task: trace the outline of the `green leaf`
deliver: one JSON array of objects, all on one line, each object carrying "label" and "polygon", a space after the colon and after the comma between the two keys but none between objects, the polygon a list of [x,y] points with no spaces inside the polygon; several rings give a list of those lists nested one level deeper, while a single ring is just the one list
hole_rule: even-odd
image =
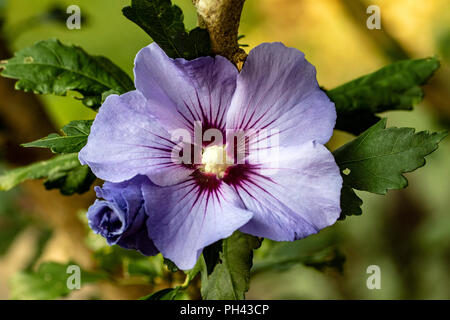
[{"label": "green leaf", "polygon": [[95,179],[95,177],[87,166],[81,166],[77,153],[57,156],[49,160],[39,162],[23,167],[8,171],[0,176],[0,190],[6,191],[13,188],[26,180],[35,179],[46,179],[45,184],[47,189],[59,188],[62,194],[70,195],[76,192],[81,193],[87,191]]},{"label": "green leaf", "polygon": [[424,94],[420,86],[426,83],[427,81],[439,67],[440,63],[436,57],[421,59],[400,61],[384,67],[373,73],[366,75],[344,84],[334,89],[327,91],[327,95],[335,104],[338,116],[337,118],[336,129],[358,134],[362,132],[374,124],[381,119],[374,114],[390,110],[411,110],[414,105],[420,102],[423,98]]},{"label": "green leaf", "polygon": [[437,149],[439,143],[448,133],[429,133],[425,131],[416,133],[413,128],[386,128],[386,119],[383,119],[373,126],[357,138],[343,146],[334,152],[335,159],[341,170],[349,170],[348,174],[344,174],[344,179],[348,185],[356,189],[384,195],[390,189],[400,189],[407,186],[407,180],[401,173],[410,172],[424,165],[425,161],[424,157]]},{"label": "green leaf", "polygon": [[0,190],[6,191],[11,189],[26,180],[31,179],[39,179],[46,178],[50,176],[53,176],[70,171],[80,166],[77,154],[69,154],[55,157],[49,160],[35,163],[31,165],[11,170],[0,176]]},{"label": "green leaf", "polygon": [[123,93],[134,90],[133,82],[128,75],[108,59],[100,56],[91,56],[78,46],[67,46],[55,39],[38,42],[32,46],[23,49],[17,52],[14,57],[8,60],[1,65],[4,69],[0,75],[9,78],[18,79],[16,89],[39,94],[53,94],[63,96],[67,95],[69,91],[75,91],[83,95],[83,103],[94,110],[100,106],[102,99],[102,94],[107,91],[112,90]]},{"label": "green leaf", "polygon": [[192,30],[188,33],[185,28],[183,21],[183,14],[181,10],[178,6],[172,4],[170,0],[132,0],[131,5],[124,8],[123,11],[124,16],[142,28],[165,52],[170,58],[184,58],[190,60],[202,56],[207,56],[211,53],[209,35],[207,31],[198,27]]},{"label": "green leaf", "polygon": [[90,132],[90,128],[93,122],[92,120],[80,120],[76,121],[72,121],[61,129],[64,135],[55,134],[51,134],[46,137],[36,141],[28,143],[21,145],[24,147],[29,147],[50,148],[53,153],[73,153],[78,152],[84,147],[87,142],[88,136]]},{"label": "green leaf", "polygon": [[202,276],[202,284],[201,293],[204,300],[243,300],[249,287],[250,275],[250,270],[252,266],[253,250],[258,248],[261,243],[259,239],[253,236],[236,231],[229,238],[222,240],[222,250],[220,253],[220,259],[212,273],[208,275],[206,264],[203,259]]},{"label": "green leaf", "polygon": [[405,188],[408,182],[403,173],[411,172],[425,164],[424,157],[438,148],[438,144],[447,134],[446,132],[436,133],[431,133],[424,131],[416,133],[413,128],[386,128],[386,119],[383,119],[355,139],[333,152],[336,161],[342,173],[344,185],[342,201],[346,201],[342,205],[343,215],[359,214],[357,208],[362,202],[349,188],[380,194],[384,194],[390,189],[398,189]]},{"label": "green leaf", "polygon": [[[36,272],[30,271],[23,271],[16,274],[10,279],[11,293],[11,299],[30,300],[49,300],[67,296],[73,291],[67,287],[68,278],[72,275],[66,271],[68,267],[74,263],[62,264],[51,262],[46,262],[41,264]],[[92,273],[81,270],[80,277],[80,281],[82,286],[88,283],[92,283],[107,278],[103,273]]]}]

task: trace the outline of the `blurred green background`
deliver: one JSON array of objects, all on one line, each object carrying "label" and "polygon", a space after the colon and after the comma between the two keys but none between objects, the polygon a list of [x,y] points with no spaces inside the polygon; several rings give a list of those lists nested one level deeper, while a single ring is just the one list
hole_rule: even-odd
[{"label": "blurred green background", "polygon": [[[253,299],[450,299],[450,141],[447,137],[440,145],[439,150],[428,157],[426,167],[408,175],[409,188],[399,191],[391,191],[385,196],[358,193],[364,201],[362,216],[348,218],[312,237],[312,242],[331,237],[346,256],[343,273],[327,268],[324,273],[298,263],[287,270],[275,270],[255,274],[247,297]],[[239,33],[245,35],[241,42],[249,45],[247,51],[261,42],[281,41],[304,52],[308,60],[316,66],[320,86],[331,88],[402,58],[416,58],[437,55],[442,59],[442,67],[425,89],[426,99],[411,112],[388,112],[388,125],[414,127],[418,130],[448,130],[450,121],[450,2],[446,0],[375,0],[371,1],[337,0],[246,0]],[[57,38],[66,44],[78,44],[89,53],[107,56],[131,75],[135,54],[151,41],[143,31],[122,16],[121,11],[131,0],[9,0],[0,0],[0,6],[5,19],[3,36],[12,52],[44,39]],[[27,191],[15,190],[9,193],[0,193],[0,299],[11,297],[11,276],[27,267],[32,256],[41,261],[53,261],[66,262],[75,257],[79,239],[67,240],[64,247],[65,223],[50,224],[47,216],[33,214],[39,204],[28,205]],[[74,119],[91,119],[96,115],[75,99],[51,96],[40,96],[52,122],[59,127]],[[81,30],[68,30],[64,23],[31,19],[46,12],[56,5],[64,9],[71,4],[80,5],[83,19]],[[127,283],[94,285],[70,297],[135,298],[133,281]],[[371,3],[381,7],[382,31],[367,30],[365,8]],[[366,285],[368,265],[381,266],[381,290],[369,290]],[[185,13],[185,23],[188,28],[196,26],[196,14],[190,0],[175,0]],[[328,146],[333,149],[351,139],[350,135],[338,132]],[[96,264],[86,259],[81,264],[89,268]]]}]

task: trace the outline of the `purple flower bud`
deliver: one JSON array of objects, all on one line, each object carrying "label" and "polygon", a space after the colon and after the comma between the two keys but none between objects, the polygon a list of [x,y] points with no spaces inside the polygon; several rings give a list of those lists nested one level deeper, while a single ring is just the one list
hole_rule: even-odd
[{"label": "purple flower bud", "polygon": [[142,186],[151,183],[147,177],[143,176],[137,176],[131,180],[120,183],[113,183],[105,182],[102,188],[98,187],[95,188],[98,197],[105,200],[96,200],[94,204],[90,207],[87,214],[90,227],[96,233],[104,237],[109,245],[116,244],[127,249],[135,249],[146,255],[156,255],[158,251],[149,237],[146,225],[148,217],[145,211],[142,190]]}]

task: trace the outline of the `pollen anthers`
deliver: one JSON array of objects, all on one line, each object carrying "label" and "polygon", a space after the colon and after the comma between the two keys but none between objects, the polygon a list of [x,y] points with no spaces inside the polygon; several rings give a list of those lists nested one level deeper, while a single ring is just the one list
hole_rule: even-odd
[{"label": "pollen anthers", "polygon": [[207,147],[203,150],[202,157],[202,171],[206,173],[215,174],[219,179],[224,178],[225,172],[228,167],[232,163],[230,159],[227,155],[226,148],[225,146],[211,146]]}]

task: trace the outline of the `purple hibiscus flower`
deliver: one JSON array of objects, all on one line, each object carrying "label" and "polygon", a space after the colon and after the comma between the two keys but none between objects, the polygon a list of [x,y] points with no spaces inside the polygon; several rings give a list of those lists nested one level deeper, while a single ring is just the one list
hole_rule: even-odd
[{"label": "purple hibiscus flower", "polygon": [[[80,153],[80,162],[89,165],[98,178],[113,182],[125,181],[137,175],[146,175],[152,183],[143,185],[148,232],[158,250],[182,269],[193,268],[204,247],[230,235],[237,230],[250,234],[279,241],[291,241],[306,237],[334,223],[340,215],[340,194],[342,179],[332,154],[323,146],[331,137],[336,118],[335,106],[318,86],[315,69],[298,50],[286,47],[280,43],[262,44],[251,51],[240,74],[231,62],[222,57],[204,57],[189,61],[182,59],[171,59],[154,43],[140,51],[135,60],[135,80],[137,90],[120,96],[110,95],[101,108],[94,122],[87,144]],[[210,129],[218,131],[224,138],[204,139]],[[244,138],[232,139],[227,138],[238,131],[244,133]],[[193,161],[174,161],[174,149],[176,154]],[[180,141],[178,134],[180,128],[189,134]],[[196,136],[199,126],[203,140],[197,143]],[[211,140],[214,144],[205,144],[204,140]]]},{"label": "purple hibiscus flower", "polygon": [[116,244],[127,249],[134,249],[138,250],[145,255],[156,255],[158,252],[149,236],[146,224],[148,217],[145,211],[142,189],[143,185],[152,184],[146,176],[137,176],[131,180],[120,183],[113,183],[105,182],[102,188],[94,187],[98,197],[105,200],[96,200],[94,204],[90,207],[87,214],[89,225],[94,232],[103,236],[110,245]]}]

